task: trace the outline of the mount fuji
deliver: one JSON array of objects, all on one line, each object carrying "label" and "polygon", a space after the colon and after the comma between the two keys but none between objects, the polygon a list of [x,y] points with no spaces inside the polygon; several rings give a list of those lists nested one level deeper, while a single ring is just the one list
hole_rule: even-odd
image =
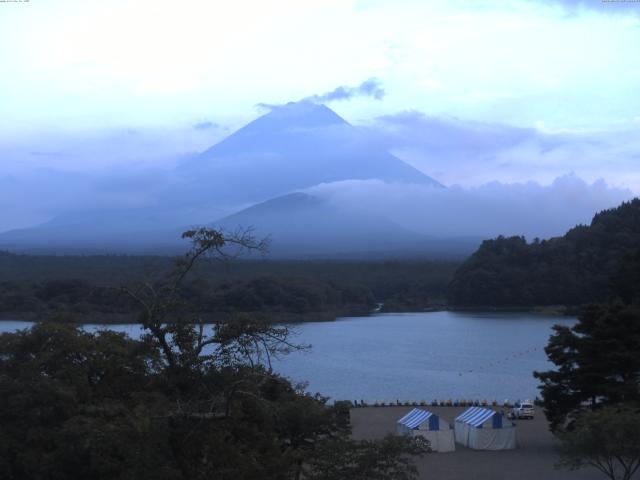
[{"label": "mount fuji", "polygon": [[376,145],[371,145],[358,128],[351,125],[326,106],[305,101],[275,107],[268,113],[250,123],[194,158],[184,163],[178,171],[189,180],[189,201],[207,202],[213,199],[226,203],[231,201],[258,202],[280,195],[322,184],[345,180],[381,180],[385,182],[411,183],[442,187],[438,182]]},{"label": "mount fuji", "polygon": [[311,225],[322,225],[322,233],[316,240],[303,242],[305,253],[313,253],[319,245],[333,245],[330,251],[351,251],[365,239],[390,237],[370,249],[400,250],[409,245],[415,247],[422,244],[420,235],[404,230],[390,221],[372,214],[364,218],[328,205],[306,194],[291,194],[322,184],[350,180],[372,180],[400,184],[418,184],[439,189],[444,187],[436,181],[365,138],[360,129],[351,125],[326,106],[308,101],[301,101],[273,107],[270,111],[201,153],[187,157],[170,173],[171,181],[154,189],[152,201],[145,208],[91,208],[62,212],[50,221],[33,227],[0,234],[0,248],[11,250],[49,252],[174,252],[185,247],[179,239],[179,231],[197,224],[233,226],[233,222],[259,225],[260,234],[279,232],[279,237],[295,251],[293,243],[304,240]]}]

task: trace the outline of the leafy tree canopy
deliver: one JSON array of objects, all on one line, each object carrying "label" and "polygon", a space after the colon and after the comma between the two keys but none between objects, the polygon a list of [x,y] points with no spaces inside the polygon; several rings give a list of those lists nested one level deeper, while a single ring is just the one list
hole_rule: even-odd
[{"label": "leafy tree canopy", "polygon": [[586,412],[580,416],[572,430],[563,432],[560,436],[562,444],[561,465],[574,469],[579,469],[586,465],[596,468],[611,480],[630,480],[640,467],[640,408],[627,406],[604,407],[600,410]]},{"label": "leafy tree canopy", "polygon": [[321,475],[357,470],[363,478],[390,479],[415,479],[417,471],[406,455],[423,454],[426,450],[405,439],[388,439],[378,442],[357,442],[350,439],[347,404],[329,405],[323,396],[310,394],[276,374],[271,368],[272,358],[305,346],[292,343],[287,329],[240,316],[206,329],[198,315],[199,306],[186,299],[180,287],[196,262],[210,254],[227,256],[229,244],[235,248],[261,248],[261,244],[245,234],[230,236],[204,229],[185,233],[194,246],[167,277],[123,290],[140,308],[140,320],[144,333],[139,341],[111,331],[89,332],[69,323],[37,323],[31,329],[0,335],[0,478],[11,480],[121,479],[223,479],[236,480],[326,478]]}]

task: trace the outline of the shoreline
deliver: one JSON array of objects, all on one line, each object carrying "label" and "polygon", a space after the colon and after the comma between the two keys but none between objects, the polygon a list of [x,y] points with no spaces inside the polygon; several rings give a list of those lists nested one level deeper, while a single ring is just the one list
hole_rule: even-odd
[{"label": "shoreline", "polygon": [[584,307],[581,305],[572,306],[564,305],[549,305],[547,306],[527,306],[523,307],[513,306],[502,306],[464,307],[459,307],[453,306],[447,309],[448,311],[457,312],[469,312],[506,313],[535,313],[556,316],[578,316]]},{"label": "shoreline", "polygon": [[[519,307],[473,307],[435,306],[422,309],[387,311],[381,310],[365,311],[358,309],[339,311],[328,311],[297,313],[291,312],[229,312],[205,313],[201,314],[205,325],[212,325],[220,321],[227,320],[237,315],[247,315],[263,321],[282,324],[295,324],[319,322],[335,322],[343,318],[414,313],[414,314],[442,312],[465,313],[528,313],[561,317],[576,316],[580,314],[582,307],[578,306],[541,306]],[[63,323],[86,325],[124,325],[141,324],[134,318],[138,315],[134,313],[113,313],[93,312],[85,314],[61,311],[63,312],[0,312],[0,322],[17,321],[23,322],[56,321]],[[52,319],[53,315],[70,316],[67,321]]]},{"label": "shoreline", "polygon": [[[344,317],[367,317],[376,312],[365,311],[354,309],[355,310],[308,312],[303,313],[285,312],[236,312],[200,313],[204,325],[213,325],[220,321],[228,320],[239,315],[251,316],[261,321],[283,324],[296,324],[316,322],[332,322]],[[109,313],[95,312],[84,314],[62,311],[64,312],[44,312],[40,313],[30,312],[0,312],[0,322],[16,321],[21,322],[32,322],[47,321],[83,325],[132,325],[142,323],[137,320],[137,313]],[[51,318],[56,315],[61,315],[60,319]]]}]

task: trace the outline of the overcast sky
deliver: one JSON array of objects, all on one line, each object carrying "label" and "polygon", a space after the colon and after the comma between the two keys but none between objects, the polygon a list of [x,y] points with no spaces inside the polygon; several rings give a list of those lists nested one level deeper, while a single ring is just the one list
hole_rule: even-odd
[{"label": "overcast sky", "polygon": [[556,177],[573,173],[591,183],[602,177],[611,185],[640,193],[640,52],[640,3],[566,0],[401,0],[284,0],[280,1],[154,0],[33,0],[24,3],[0,2],[0,180],[7,182],[42,169],[81,171],[154,164],[163,167],[175,163],[180,155],[202,150],[260,114],[259,104],[274,105],[302,98],[323,102],[402,158],[447,185],[478,186],[490,181],[551,183]]}]

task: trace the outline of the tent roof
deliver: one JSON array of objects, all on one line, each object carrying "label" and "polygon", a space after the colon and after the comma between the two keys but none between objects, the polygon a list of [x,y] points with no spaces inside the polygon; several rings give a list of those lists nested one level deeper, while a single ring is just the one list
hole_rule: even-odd
[{"label": "tent roof", "polygon": [[407,414],[400,419],[396,422],[404,425],[411,429],[413,429],[417,427],[426,421],[432,416],[435,415],[431,412],[414,408]]},{"label": "tent roof", "polygon": [[497,414],[494,410],[489,409],[480,407],[472,407],[468,409],[454,420],[468,424],[472,426],[477,427],[481,426],[485,421]]}]

